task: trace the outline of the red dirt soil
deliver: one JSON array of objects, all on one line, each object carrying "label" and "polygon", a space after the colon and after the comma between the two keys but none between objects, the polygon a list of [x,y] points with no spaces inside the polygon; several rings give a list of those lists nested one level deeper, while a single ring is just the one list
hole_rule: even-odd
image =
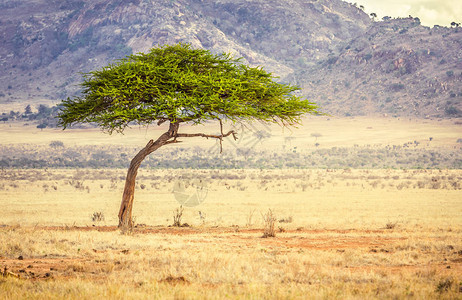
[{"label": "red dirt soil", "polygon": [[[273,238],[262,238],[262,229],[241,229],[237,227],[203,227],[192,228],[139,226],[134,229],[133,235],[141,234],[152,235],[156,234],[169,235],[197,235],[199,239],[193,239],[188,242],[207,244],[217,238],[221,242],[243,247],[244,249],[259,246],[264,246],[270,251],[274,250],[281,253],[293,251],[335,251],[341,253],[348,249],[355,249],[362,248],[364,252],[379,253],[388,253],[390,246],[407,238],[392,238],[383,236],[388,230],[309,230],[305,229],[289,230],[279,233]],[[112,271],[110,267],[121,263],[116,261],[99,260],[95,257],[50,257],[46,255],[41,257],[27,258],[20,257],[14,258],[0,257],[0,277],[13,276],[30,280],[46,280],[56,278],[75,278],[81,276],[94,279],[103,278],[108,273],[104,271],[108,268]],[[362,271],[378,271],[392,273],[408,270],[415,272],[436,269],[440,274],[453,273],[462,273],[462,257],[451,261],[433,263],[429,265],[415,265],[390,266],[378,265],[355,267],[347,267],[351,272]],[[119,230],[114,226],[102,226],[66,227],[38,227],[39,230],[61,231],[90,231],[109,232]],[[130,254],[130,250],[100,250],[92,249],[95,254],[102,253],[106,254],[110,252],[122,254]],[[204,236],[209,238],[204,241]],[[338,236],[342,233],[346,236]]]}]

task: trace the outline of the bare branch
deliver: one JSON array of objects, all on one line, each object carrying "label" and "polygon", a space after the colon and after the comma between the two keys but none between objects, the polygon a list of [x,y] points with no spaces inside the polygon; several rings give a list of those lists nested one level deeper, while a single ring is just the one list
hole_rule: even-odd
[{"label": "bare branch", "polygon": [[176,138],[191,137],[204,137],[208,139],[209,138],[219,139],[220,143],[220,153],[222,153],[222,142],[223,138],[232,135],[235,141],[236,139],[237,141],[237,135],[234,130],[230,130],[229,132],[225,133],[223,131],[223,126],[222,121],[223,120],[219,119],[220,127],[220,135],[214,135],[202,133],[192,133],[194,134],[182,133],[174,132],[173,136],[174,140],[169,142],[172,143],[181,142],[176,140],[178,139]]},{"label": "bare branch", "polygon": [[226,137],[232,135],[235,141],[236,139],[237,141],[237,136],[234,130],[231,130],[225,134],[217,135],[212,135],[201,133],[195,133],[191,134],[185,133],[178,133],[177,132],[176,137],[201,137],[210,138],[221,139],[224,137]]},{"label": "bare branch", "polygon": [[222,148],[223,132],[223,126],[222,121],[223,120],[219,119],[220,127],[220,131],[221,135],[220,140],[220,153],[222,153],[223,147]]}]

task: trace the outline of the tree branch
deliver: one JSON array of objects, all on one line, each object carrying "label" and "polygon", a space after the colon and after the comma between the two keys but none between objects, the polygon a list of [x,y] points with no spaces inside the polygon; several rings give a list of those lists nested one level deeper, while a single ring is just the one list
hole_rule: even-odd
[{"label": "tree branch", "polygon": [[220,140],[220,155],[222,152],[223,148],[222,144],[223,136],[223,124],[221,119],[219,119],[220,129],[221,136],[219,140]]},{"label": "tree branch", "polygon": [[170,123],[169,128],[169,130],[160,136],[156,141],[150,140],[146,146],[145,148],[148,149],[148,155],[156,150],[162,146],[168,144],[180,142],[176,140],[176,136],[178,131],[179,125],[179,123]]},{"label": "tree branch", "polygon": [[169,120],[165,118],[163,118],[159,119],[159,121],[157,123],[158,127],[159,126],[165,122]]},{"label": "tree branch", "polygon": [[177,133],[176,137],[199,137],[212,138],[219,139],[232,135],[235,141],[236,139],[237,141],[237,136],[234,130],[231,130],[225,134],[217,135],[210,135],[202,133],[196,133],[192,134],[184,133]]},{"label": "tree branch", "polygon": [[[222,142],[223,138],[232,135],[233,139],[236,140],[238,139],[236,132],[233,129],[226,133],[223,133],[223,125],[220,119],[220,135],[213,134],[197,133],[188,134],[190,133],[178,133],[178,131],[180,120],[174,123],[170,123],[169,130],[166,132],[154,142],[153,140],[150,140],[146,146],[149,152],[150,153],[154,151],[158,148],[164,145],[178,143],[183,142],[176,139],[178,138],[191,137],[199,137],[219,139],[220,141],[220,154],[222,151]],[[158,122],[162,123],[166,121],[166,119],[162,119]]]}]

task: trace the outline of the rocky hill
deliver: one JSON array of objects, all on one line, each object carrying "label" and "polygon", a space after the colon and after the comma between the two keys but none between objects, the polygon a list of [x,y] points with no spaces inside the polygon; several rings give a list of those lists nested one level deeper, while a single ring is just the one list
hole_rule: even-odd
[{"label": "rocky hill", "polygon": [[303,88],[303,94],[322,105],[325,111],[335,115],[350,115],[380,113],[425,116],[459,116],[461,111],[462,31],[455,28],[429,28],[420,26],[417,19],[391,19],[375,23],[361,9],[340,0],[221,0],[217,1],[197,0],[141,0],[119,1],[102,0],[82,1],[9,0],[0,3],[0,104],[13,101],[26,103],[39,99],[54,101],[77,94],[82,72],[87,72],[131,53],[143,52],[156,45],[185,42],[217,52],[225,51],[244,58],[246,63],[263,66],[285,82],[296,83]]},{"label": "rocky hill", "polygon": [[334,115],[350,115],[378,113],[403,116],[434,117],[462,117],[462,30],[455,28],[436,27],[432,28],[420,26],[419,19],[407,18],[374,22],[365,33],[341,45],[340,49],[324,60],[319,62],[316,67],[306,70],[301,70],[295,75],[308,97],[315,99]]}]

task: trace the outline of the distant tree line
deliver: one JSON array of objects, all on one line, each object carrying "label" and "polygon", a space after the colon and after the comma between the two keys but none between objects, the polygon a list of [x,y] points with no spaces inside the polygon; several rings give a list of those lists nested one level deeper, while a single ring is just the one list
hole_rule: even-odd
[{"label": "distant tree line", "polygon": [[31,105],[29,104],[25,106],[24,111],[13,111],[13,110],[8,113],[3,113],[0,117],[0,121],[3,121],[4,123],[9,122],[18,121],[27,123],[30,122],[34,124],[37,124],[37,128],[43,129],[48,127],[53,128],[57,127],[57,121],[56,117],[61,108],[59,105],[50,107],[44,104],[37,105],[35,113],[32,109]]},{"label": "distant tree line", "polygon": [[[143,168],[165,169],[169,168],[176,169],[184,168],[195,169],[280,169],[284,168],[317,169],[321,168],[338,169],[350,168],[357,169],[382,169],[386,168],[407,169],[462,169],[462,160],[460,156],[460,149],[448,150],[428,150],[412,145],[385,146],[380,148],[368,147],[335,147],[302,152],[296,147],[292,147],[284,152],[258,151],[251,149],[238,149],[231,151],[225,151],[221,154],[205,149],[173,148],[148,157],[143,163]],[[130,159],[136,150],[132,147],[118,146],[81,146],[69,148],[60,141],[52,141],[48,146],[26,145],[0,146],[0,168],[115,168],[125,168],[130,164]]]}]

